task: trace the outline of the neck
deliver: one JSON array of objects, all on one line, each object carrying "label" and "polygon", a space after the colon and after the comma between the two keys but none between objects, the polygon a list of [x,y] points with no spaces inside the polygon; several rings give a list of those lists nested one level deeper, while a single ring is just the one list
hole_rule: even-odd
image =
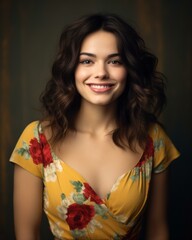
[{"label": "neck", "polygon": [[99,105],[95,105],[82,101],[79,112],[78,112],[76,120],[76,127],[77,131],[92,134],[107,134],[111,131],[116,127],[115,120],[115,111],[116,109],[114,105],[103,106]]}]

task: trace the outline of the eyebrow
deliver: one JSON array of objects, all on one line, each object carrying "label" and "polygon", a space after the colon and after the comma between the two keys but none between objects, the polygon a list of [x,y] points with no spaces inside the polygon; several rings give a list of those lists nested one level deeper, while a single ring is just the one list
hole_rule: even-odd
[{"label": "eyebrow", "polygon": [[[86,52],[82,52],[81,51],[80,56],[83,55],[84,55],[96,58],[96,54],[94,54]],[[118,56],[120,56],[120,54],[118,53],[114,53],[110,54],[106,57],[110,58]]]}]

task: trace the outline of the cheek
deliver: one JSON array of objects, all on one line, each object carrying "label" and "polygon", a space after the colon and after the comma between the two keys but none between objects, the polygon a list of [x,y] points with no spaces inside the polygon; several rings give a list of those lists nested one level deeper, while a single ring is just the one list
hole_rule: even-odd
[{"label": "cheek", "polygon": [[123,67],[119,67],[121,68],[115,68],[111,69],[110,74],[111,72],[111,76],[112,76],[118,81],[122,81],[127,78],[128,72],[127,74],[127,70]]},{"label": "cheek", "polygon": [[75,72],[75,79],[76,85],[77,83],[81,78],[81,71],[77,68]]},{"label": "cheek", "polygon": [[76,83],[79,82],[83,82],[85,79],[86,81],[86,79],[89,75],[88,71],[84,69],[80,68],[77,68],[75,72],[75,79]]},{"label": "cheek", "polygon": [[77,68],[75,72],[75,82],[76,88],[79,93],[81,93],[82,90],[81,90],[83,86],[82,87],[82,83],[86,80],[86,75],[85,70],[84,72],[81,68]]},{"label": "cheek", "polygon": [[121,85],[126,84],[127,78],[127,72],[125,69],[124,71],[120,71],[117,75],[120,83],[121,83],[123,84]]},{"label": "cheek", "polygon": [[119,82],[121,90],[121,94],[123,92],[126,86],[127,80],[127,75],[128,77],[127,71],[123,71],[119,72],[119,76],[118,74],[119,78]]}]

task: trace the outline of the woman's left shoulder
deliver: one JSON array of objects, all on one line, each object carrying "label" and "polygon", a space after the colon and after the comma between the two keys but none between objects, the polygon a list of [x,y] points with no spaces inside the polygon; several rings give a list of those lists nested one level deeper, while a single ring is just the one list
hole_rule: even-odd
[{"label": "woman's left shoulder", "polygon": [[154,140],[160,138],[166,139],[169,138],[167,133],[165,129],[161,124],[157,123],[154,123],[150,125],[148,133],[150,137]]},{"label": "woman's left shoulder", "polygon": [[175,159],[179,157],[180,155],[179,151],[177,149],[168,135],[165,129],[161,124],[155,123],[156,124],[152,124],[149,129],[149,135],[153,142],[154,152],[154,172],[157,173],[161,172],[166,169],[171,162]]},{"label": "woman's left shoulder", "polygon": [[165,129],[161,124],[155,123],[151,125],[149,129],[149,137],[152,139],[155,152],[163,151],[167,152],[167,151],[176,153],[174,154],[177,155],[178,155],[178,152],[172,140]]}]

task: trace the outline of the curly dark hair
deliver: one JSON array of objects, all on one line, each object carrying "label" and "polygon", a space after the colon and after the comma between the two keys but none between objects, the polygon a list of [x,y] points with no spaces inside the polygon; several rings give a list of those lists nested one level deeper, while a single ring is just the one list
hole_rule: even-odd
[{"label": "curly dark hair", "polygon": [[40,97],[44,111],[44,115],[42,121],[49,120],[49,126],[52,130],[52,136],[53,144],[65,137],[68,130],[75,130],[75,118],[80,106],[81,98],[75,86],[74,75],[79,59],[80,48],[85,37],[91,33],[101,30],[112,33],[116,36],[118,43],[118,49],[124,64],[128,70],[127,80],[125,89],[123,93],[119,98],[116,113],[116,122],[117,128],[111,133],[114,143],[119,147],[124,148],[128,147],[134,151],[135,147],[134,143],[137,142],[143,149],[145,145],[150,125],[158,122],[158,117],[161,112],[166,101],[165,91],[165,76],[156,70],[158,58],[148,51],[143,40],[131,26],[118,16],[114,14],[92,14],[94,15],[83,16],[72,24],[67,26],[61,35],[59,49],[58,53],[52,67],[52,77],[48,82],[44,91]]}]

